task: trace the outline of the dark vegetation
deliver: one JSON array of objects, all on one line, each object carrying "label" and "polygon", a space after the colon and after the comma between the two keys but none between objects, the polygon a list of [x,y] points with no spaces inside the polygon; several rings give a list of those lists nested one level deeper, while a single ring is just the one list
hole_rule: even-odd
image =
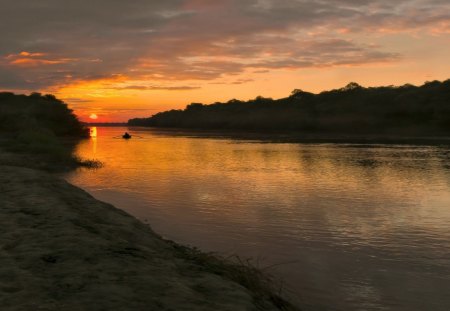
[{"label": "dark vegetation", "polygon": [[17,95],[4,91],[0,96],[0,147],[3,151],[1,160],[4,164],[24,166],[52,170],[59,170],[71,168],[78,166],[95,166],[99,164],[94,161],[82,161],[73,155],[73,148],[78,141],[89,136],[88,129],[84,128],[72,111],[63,102],[52,95],[42,95],[36,92],[29,95]]},{"label": "dark vegetation", "polygon": [[129,120],[128,125],[133,126],[144,126],[201,129],[230,130],[240,130],[262,132],[296,132],[326,134],[339,134],[420,136],[439,135],[444,136],[450,134],[450,79],[443,82],[435,81],[426,83],[419,87],[408,84],[397,87],[393,86],[365,88],[353,82],[342,88],[315,94],[296,89],[288,97],[276,100],[269,98],[258,97],[252,100],[244,101],[233,99],[225,103],[217,103],[206,105],[199,103],[192,103],[183,110],[174,110],[158,113],[149,118],[133,119]]}]

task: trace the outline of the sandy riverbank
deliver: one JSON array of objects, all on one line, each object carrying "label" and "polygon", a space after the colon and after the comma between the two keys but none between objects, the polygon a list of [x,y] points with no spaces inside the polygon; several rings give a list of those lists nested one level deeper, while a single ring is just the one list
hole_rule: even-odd
[{"label": "sandy riverbank", "polygon": [[147,226],[119,209],[95,199],[84,191],[43,171],[18,167],[0,166],[0,303],[2,310],[279,310],[270,298],[259,295],[231,280],[210,271],[202,263],[186,253],[187,249],[162,239]]}]

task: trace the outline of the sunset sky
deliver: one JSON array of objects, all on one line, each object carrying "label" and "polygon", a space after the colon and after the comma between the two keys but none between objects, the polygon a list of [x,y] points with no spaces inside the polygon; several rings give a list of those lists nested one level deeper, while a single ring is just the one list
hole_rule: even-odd
[{"label": "sunset sky", "polygon": [[192,102],[210,103],[234,98],[248,99],[259,96],[278,98],[287,96],[295,88],[315,92],[344,86],[352,80],[364,86],[419,84],[431,80],[444,80],[450,78],[450,1],[446,0],[157,0],[38,0],[0,0],[0,90],[27,93],[34,91],[54,94],[65,101],[83,121],[111,122],[125,121],[132,117],[149,116],[159,111],[183,107]]}]

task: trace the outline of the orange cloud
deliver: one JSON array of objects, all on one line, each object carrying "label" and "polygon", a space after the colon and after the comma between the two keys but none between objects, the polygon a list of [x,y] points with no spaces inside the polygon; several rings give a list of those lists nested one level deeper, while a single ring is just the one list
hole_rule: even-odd
[{"label": "orange cloud", "polygon": [[71,62],[77,60],[72,58],[58,58],[52,59],[46,56],[49,54],[36,52],[37,53],[31,52],[23,51],[17,54],[10,54],[5,57],[8,61],[9,65],[25,67],[30,67],[44,65],[50,65],[63,64]]},{"label": "orange cloud", "polygon": [[47,55],[44,53],[32,53],[24,51],[18,54],[21,56],[28,57],[41,57]]},{"label": "orange cloud", "polygon": [[66,63],[71,61],[71,59],[48,60],[44,59],[37,59],[23,58],[19,58],[10,62],[11,65],[26,66],[31,66],[48,65],[61,64]]}]

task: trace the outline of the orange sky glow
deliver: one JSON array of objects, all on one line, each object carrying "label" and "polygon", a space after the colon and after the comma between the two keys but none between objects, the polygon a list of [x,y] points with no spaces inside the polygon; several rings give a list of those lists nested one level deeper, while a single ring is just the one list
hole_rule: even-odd
[{"label": "orange sky glow", "polygon": [[[11,33],[0,30],[5,42],[0,49],[0,90],[24,93],[35,91],[54,94],[68,103],[82,121],[111,122],[124,122],[133,117],[147,117],[160,111],[183,108],[191,102],[211,103],[236,98],[245,100],[260,96],[278,98],[287,96],[295,88],[313,92],[342,87],[351,81],[367,86],[418,84],[432,80],[444,80],[450,78],[450,5],[439,0],[391,1],[330,1],[266,0],[220,1],[196,0],[174,1],[148,1],[138,0],[134,3],[112,3],[101,0],[89,10],[78,2],[69,0],[70,12],[63,6],[49,0],[43,0],[39,5],[22,7],[22,0],[4,6],[6,18],[1,23],[8,23]],[[42,9],[52,12],[48,20],[37,20]],[[28,17],[26,25],[21,24],[12,17],[19,15]],[[102,5],[109,7],[108,13],[104,11]],[[35,29],[31,34],[27,27]]]}]

